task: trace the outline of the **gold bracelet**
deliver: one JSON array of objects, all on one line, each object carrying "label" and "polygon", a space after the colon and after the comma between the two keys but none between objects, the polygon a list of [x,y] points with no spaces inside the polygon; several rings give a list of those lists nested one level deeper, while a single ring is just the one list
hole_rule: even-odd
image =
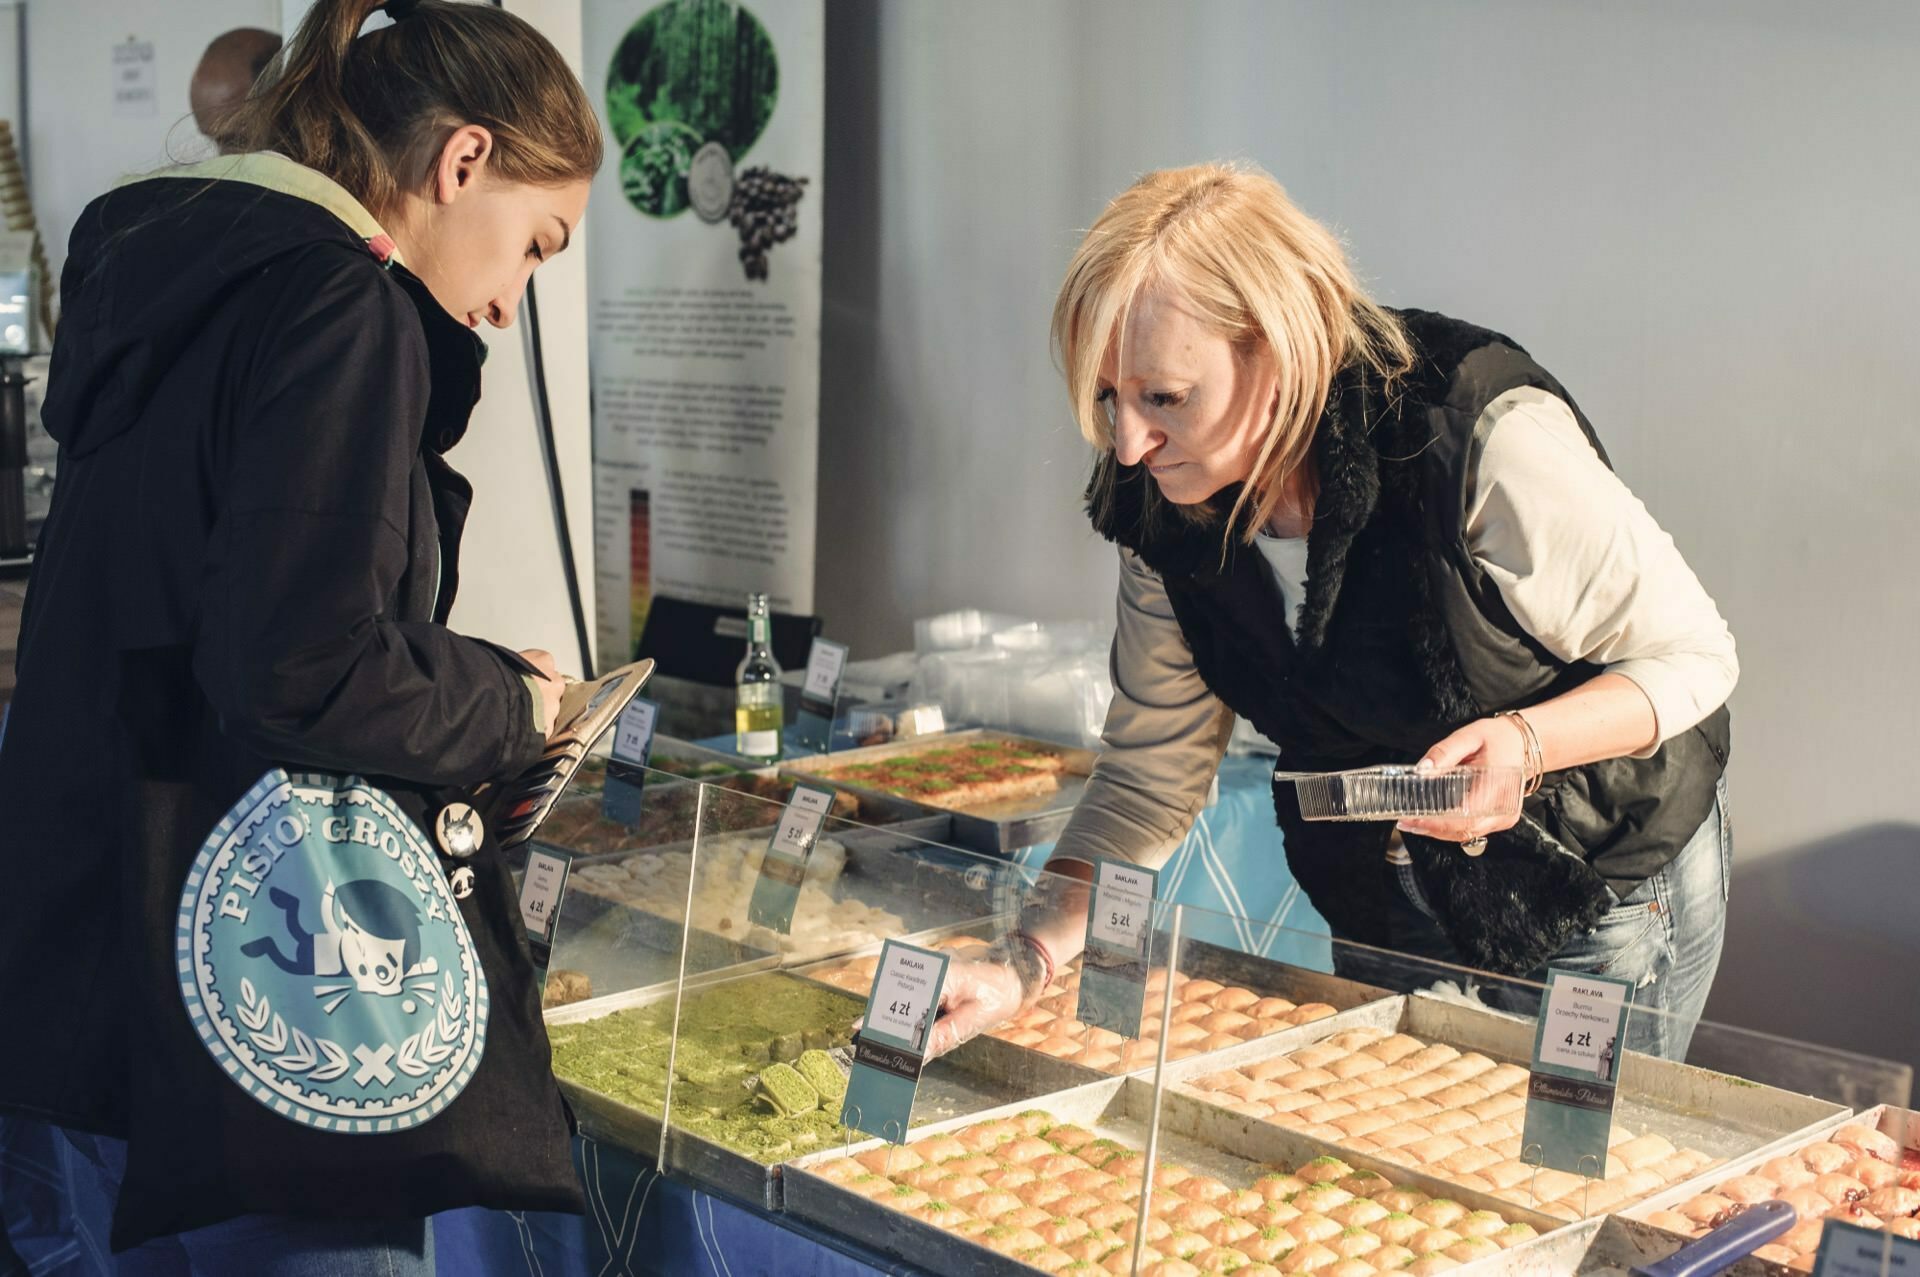
[{"label": "gold bracelet", "polygon": [[1530,796],[1537,792],[1544,778],[1544,751],[1531,722],[1518,710],[1500,711],[1496,716],[1515,720],[1522,735],[1525,754],[1522,797]]}]

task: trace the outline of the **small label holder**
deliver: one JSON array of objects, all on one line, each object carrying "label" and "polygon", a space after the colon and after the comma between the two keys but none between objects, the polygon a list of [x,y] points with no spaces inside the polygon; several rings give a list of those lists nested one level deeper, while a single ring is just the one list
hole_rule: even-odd
[{"label": "small label holder", "polygon": [[860,1032],[855,1037],[853,1062],[840,1123],[894,1143],[905,1143],[918,1081],[924,1067],[927,1038],[937,1014],[949,962],[946,954],[888,939],[883,944]]},{"label": "small label holder", "polygon": [[614,726],[612,749],[607,766],[602,798],[603,816],[610,822],[637,828],[642,814],[646,770],[650,767],[659,708],[654,701],[635,697],[620,714]]},{"label": "small label holder", "polygon": [[1158,885],[1157,870],[1096,855],[1076,1016],[1084,1023],[1132,1038],[1138,1038],[1147,988],[1151,940]]},{"label": "small label holder", "polygon": [[749,903],[749,921],[788,935],[791,931],[793,914],[808,862],[824,822],[831,811],[834,791],[818,785],[800,784],[794,788],[770,838]]},{"label": "small label holder", "polygon": [[1828,1220],[1824,1227],[1812,1271],[1815,1277],[1920,1277],[1920,1241],[1897,1236],[1887,1231],[1872,1229],[1840,1220]]},{"label": "small label holder", "polygon": [[1635,988],[1631,981],[1550,968],[1537,1021],[1522,1140],[1523,1161],[1598,1179],[1607,1154],[1607,1140],[1617,1095],[1619,1069]]},{"label": "small label holder", "polygon": [[824,753],[830,750],[833,724],[837,716],[841,683],[850,649],[844,644],[817,637],[812,640],[801,694],[799,712],[793,730],[794,739],[803,746]]},{"label": "small label holder", "polygon": [[519,899],[520,908],[540,986],[543,991],[550,962],[561,909],[570,876],[572,854],[564,850],[541,846],[530,849]]}]

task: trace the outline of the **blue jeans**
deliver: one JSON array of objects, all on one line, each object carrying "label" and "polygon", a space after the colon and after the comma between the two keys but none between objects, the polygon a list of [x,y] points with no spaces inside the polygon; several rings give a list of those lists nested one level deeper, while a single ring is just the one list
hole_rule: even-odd
[{"label": "blue jeans", "polygon": [[[1614,905],[1592,929],[1570,941],[1548,964],[1556,968],[1633,980],[1635,1012],[1629,1018],[1627,1049],[1683,1061],[1716,973],[1724,938],[1731,872],[1732,838],[1725,783],[1721,780],[1713,810],[1674,860]],[[1488,1004],[1520,1015],[1537,1016],[1545,965],[1523,978],[1527,983],[1477,980],[1417,963],[1395,962],[1388,954],[1336,945],[1335,968],[1345,976],[1400,990],[1431,984],[1437,979],[1458,979]],[[1417,958],[1464,967],[1469,965],[1442,931],[1410,865],[1397,870],[1404,897],[1390,910],[1391,949]]]},{"label": "blue jeans", "polygon": [[434,1265],[431,1220],[334,1220],[250,1215],[149,1242],[115,1256],[108,1249],[108,1230],[125,1165],[124,1142],[66,1131],[55,1143],[59,1174],[69,1202],[80,1253],[74,1272],[109,1277],[433,1277]]}]

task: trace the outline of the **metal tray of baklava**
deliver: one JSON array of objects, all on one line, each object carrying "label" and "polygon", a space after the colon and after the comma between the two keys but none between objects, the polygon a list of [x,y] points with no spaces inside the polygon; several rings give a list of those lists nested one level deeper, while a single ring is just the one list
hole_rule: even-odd
[{"label": "metal tray of baklava", "polygon": [[1701,1193],[1709,1193],[1730,1179],[1751,1173],[1773,1158],[1793,1155],[1808,1145],[1831,1137],[1837,1129],[1854,1123],[1887,1135],[1902,1146],[1903,1158],[1920,1159],[1920,1113],[1894,1105],[1878,1105],[1856,1113],[1845,1110],[1809,1131],[1800,1133],[1784,1147],[1768,1147],[1716,1167],[1681,1185],[1623,1208],[1617,1213],[1643,1223],[1655,1211],[1668,1210]]},{"label": "metal tray of baklava", "polygon": [[[949,812],[954,818],[953,838],[960,847],[996,855],[1051,841],[1059,836],[1080,797],[1097,756],[1094,751],[1010,733],[981,729],[972,729],[934,736],[923,736],[780,764],[783,775],[820,781],[861,797],[913,803],[919,810]],[[836,779],[835,772],[845,766],[884,761],[986,741],[1014,743],[1061,757],[1066,767],[1057,775],[1058,790],[1041,795],[964,808],[943,806]]]},{"label": "metal tray of baklava", "polygon": [[[1800,1142],[1848,1111],[1843,1106],[1630,1050],[1623,1054],[1614,1122],[1636,1135],[1659,1134],[1680,1148],[1690,1147],[1721,1161],[1620,1207],[1670,1200],[1724,1174],[1724,1162],[1755,1155],[1770,1155]],[[1204,1093],[1189,1086],[1193,1079],[1292,1051],[1357,1027],[1373,1027],[1466,1051],[1477,1051],[1498,1062],[1528,1066],[1536,1027],[1534,1020],[1459,1001],[1418,993],[1393,997],[1316,1021],[1267,1050],[1268,1038],[1218,1055],[1231,1063],[1196,1056],[1167,1066],[1168,1087],[1204,1100]],[[1366,1158],[1370,1164],[1404,1173],[1408,1164],[1326,1142],[1326,1151]],[[1286,1130],[1275,1123],[1260,1121],[1265,1130]]]},{"label": "metal tray of baklava", "polygon": [[[1542,1214],[1397,1167],[1377,1166],[1290,1131],[1248,1121],[1174,1092],[1162,1092],[1154,1164],[1175,1164],[1243,1187],[1275,1165],[1291,1171],[1331,1152],[1355,1168],[1378,1171],[1395,1184],[1453,1200],[1474,1210],[1492,1210],[1510,1221],[1529,1224],[1541,1235],[1500,1254],[1509,1258],[1540,1246],[1568,1225]],[[784,1195],[786,1212],[935,1272],[1013,1277],[1034,1271],[1018,1260],[859,1195],[812,1171],[823,1162],[886,1147],[881,1140],[865,1140],[793,1159],[786,1168]],[[1136,1150],[1145,1150],[1153,1117],[1154,1087],[1150,1076],[1107,1078],[1069,1091],[915,1129],[906,1143],[1038,1109],[1056,1123],[1075,1123]]]},{"label": "metal tray of baklava", "polygon": [[[690,842],[697,821],[704,831],[725,833],[770,832],[792,788],[789,777],[773,765],[755,768],[736,766],[728,775],[705,778],[679,778],[656,772],[649,776],[641,797],[642,825],[631,826],[604,816],[604,789],[569,787],[528,842],[562,850],[576,857],[615,855]],[[884,792],[848,791],[856,806],[852,814],[832,816],[833,826],[893,829],[906,825],[921,839],[951,838],[951,822],[948,814]],[[776,782],[777,795],[753,795],[729,787],[748,778]],[[674,745],[675,755],[697,751],[706,756],[698,760],[732,764],[727,755],[693,746]],[[679,805],[664,831],[657,828],[661,802]],[[524,864],[524,844],[508,852],[511,863]],[[702,784],[720,797],[699,798]],[[729,811],[725,796],[741,794]]]},{"label": "metal tray of baklava", "polygon": [[[1336,976],[1291,966],[1199,940],[1185,940],[1179,974],[1247,988],[1266,996],[1284,997],[1299,1004],[1322,1002],[1342,1011],[1397,997],[1387,990]],[[1320,1039],[1313,1031],[1327,1020],[1313,1021],[1234,1046],[1186,1057],[1178,1063],[1192,1077],[1195,1064],[1205,1072],[1237,1067],[1239,1062],[1260,1059]],[[1120,1071],[1087,1066],[985,1034],[973,1040],[975,1049],[1005,1069],[1030,1071],[1048,1066],[1035,1063],[1036,1057],[1059,1069],[1062,1085],[1076,1085],[1106,1076],[1118,1076]],[[899,938],[906,942],[928,948],[951,936],[992,937],[991,928],[984,919],[979,925],[948,926]],[[795,974],[812,980],[862,957],[878,955],[878,944],[821,961],[792,967]],[[1135,1073],[1151,1073],[1153,1065],[1129,1070]]]},{"label": "metal tray of baklava", "polygon": [[[913,1105],[913,1129],[1009,1105],[1029,1108],[1043,1096],[1042,1089],[1066,1081],[1083,1084],[1088,1075],[1083,1069],[1066,1076],[1048,1068],[1011,1076],[999,1070],[997,1058],[968,1044],[926,1066]],[[767,1210],[780,1210],[782,1163],[765,1163],[731,1148],[675,1128],[668,1170],[690,1177],[704,1186]],[[558,1080],[584,1132],[658,1161],[662,1160],[662,1115],[604,1094],[563,1077]],[[547,1013],[548,1024],[574,1024],[676,997],[676,985],[671,983],[576,1003]],[[693,994],[741,979],[786,976],[769,961],[687,979],[684,991]],[[859,1001],[849,994],[850,1020],[858,1013]]]},{"label": "metal tray of baklava", "polygon": [[[692,856],[693,840],[685,839],[655,848],[579,858],[561,910],[551,967],[582,972],[599,992],[640,988],[677,979],[683,967],[682,942],[686,943],[685,970],[708,971],[777,957],[782,951],[808,959],[829,951],[829,935],[787,943],[769,941],[764,932],[726,935],[709,928],[683,925],[687,901],[684,883],[657,898],[613,894],[611,888],[592,882],[592,873],[639,857]],[[935,881],[920,865],[927,864],[948,832],[948,817],[942,814],[876,828],[834,822],[827,835],[846,847],[846,865],[832,886],[835,895],[868,904],[895,907],[912,926],[925,926],[938,917],[970,916],[953,893],[937,889],[960,879],[957,873]],[[764,829],[727,837],[762,838],[771,834]]]}]

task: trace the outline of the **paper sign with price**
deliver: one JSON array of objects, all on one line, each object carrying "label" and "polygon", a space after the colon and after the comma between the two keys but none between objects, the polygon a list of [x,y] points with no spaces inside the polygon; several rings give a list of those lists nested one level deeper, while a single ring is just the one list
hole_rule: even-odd
[{"label": "paper sign with price", "polygon": [[540,848],[530,852],[520,895],[520,908],[528,936],[530,949],[543,987],[570,869],[571,854]]},{"label": "paper sign with price", "polygon": [[923,1049],[932,985],[929,964],[915,951],[902,947],[891,954],[891,962],[878,970],[868,1023],[870,1027],[905,1041],[910,1049]]},{"label": "paper sign with price", "polygon": [[786,854],[802,858],[809,854],[822,824],[832,805],[832,794],[829,790],[808,786],[797,786],[792,795],[777,827],[772,849]]},{"label": "paper sign with price", "polygon": [[787,934],[791,931],[793,916],[808,859],[834,799],[830,790],[801,784],[792,792],[762,860],[759,875],[749,902],[749,921]]},{"label": "paper sign with price", "polygon": [[1612,1081],[1629,987],[1625,983],[1563,976],[1551,982],[1545,1002],[1546,1025],[1542,1034],[1539,1062],[1594,1074],[1599,1081]]},{"label": "paper sign with price", "polygon": [[905,1140],[924,1057],[928,1032],[937,1013],[949,959],[944,954],[889,940],[883,946],[860,1031],[855,1040],[854,1060],[841,1118],[844,1124],[897,1143]]},{"label": "paper sign with price", "polygon": [[1137,951],[1143,948],[1148,929],[1156,877],[1154,871],[1137,866],[1103,859],[1098,866],[1090,917],[1093,938],[1122,950]]},{"label": "paper sign with price", "polygon": [[839,688],[848,657],[847,645],[816,637],[812,642],[801,694],[800,711],[794,726],[795,739],[804,746],[824,752],[831,747],[833,724],[838,712]]},{"label": "paper sign with price", "polygon": [[649,765],[658,707],[655,702],[635,697],[617,719],[612,749],[613,759],[641,768]]},{"label": "paper sign with price", "polygon": [[811,646],[803,690],[805,696],[831,703],[835,696],[848,655],[848,648],[842,644],[815,638]]},{"label": "paper sign with price", "polygon": [[637,827],[641,820],[647,767],[651,766],[651,756],[658,714],[657,703],[636,696],[615,721],[611,753],[603,785],[602,800],[603,815],[610,822]]},{"label": "paper sign with price", "polygon": [[1138,1037],[1148,978],[1148,946],[1151,935],[1157,874],[1153,869],[1096,856],[1094,884],[1090,899],[1077,1016],[1082,1022],[1130,1037]]}]

